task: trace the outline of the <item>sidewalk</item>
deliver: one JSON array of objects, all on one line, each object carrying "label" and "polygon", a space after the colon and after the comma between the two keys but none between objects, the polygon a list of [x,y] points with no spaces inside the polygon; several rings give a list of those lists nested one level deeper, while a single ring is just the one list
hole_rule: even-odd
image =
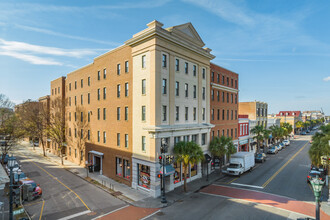
[{"label": "sidewalk", "polygon": [[[188,193],[183,192],[183,185],[177,188],[170,192],[166,193],[167,204],[162,204],[160,198],[154,198],[147,195],[124,184],[115,181],[105,176],[92,173],[89,173],[87,179],[87,169],[64,159],[64,165],[61,165],[61,158],[57,156],[50,153],[46,153],[47,157],[44,158],[50,161],[50,162],[55,163],[83,179],[92,183],[98,187],[108,192],[114,196],[134,206],[146,208],[159,208],[170,205],[177,201],[181,200],[204,187],[211,184],[217,180],[221,178],[220,173],[216,172],[209,174],[208,181],[206,181],[206,177],[201,178],[188,183],[187,184]],[[25,147],[31,151],[35,152],[43,157],[43,152],[42,148],[38,147],[33,148],[30,143],[26,142],[22,142],[21,145]]]}]

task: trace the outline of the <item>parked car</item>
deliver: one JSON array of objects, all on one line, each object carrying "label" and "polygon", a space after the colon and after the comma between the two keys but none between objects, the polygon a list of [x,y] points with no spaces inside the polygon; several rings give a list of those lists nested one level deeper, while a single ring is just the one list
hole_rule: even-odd
[{"label": "parked car", "polygon": [[311,165],[311,170],[314,170],[320,172],[324,175],[327,175],[327,169],[322,167],[323,166],[318,167]]},{"label": "parked car", "polygon": [[279,147],[280,145],[281,149],[283,149],[287,146],[285,144],[281,143],[279,143]]},{"label": "parked car", "polygon": [[269,148],[267,153],[270,154],[274,154],[278,153],[278,150],[276,146],[273,146]]},{"label": "parked car", "polygon": [[284,139],[283,144],[285,144],[285,146],[289,146],[290,144],[290,140],[285,140]]},{"label": "parked car", "polygon": [[315,170],[311,170],[308,175],[307,178],[307,183],[310,183],[311,180],[317,177],[321,179],[323,182],[325,179],[325,175],[324,177],[323,173],[320,172]]},{"label": "parked car", "polygon": [[310,130],[306,130],[306,133],[310,133]]},{"label": "parked car", "polygon": [[266,159],[266,155],[263,153],[258,153],[257,155],[256,153],[255,162],[259,162],[263,163]]},{"label": "parked car", "polygon": [[299,133],[302,135],[306,135],[306,132],[302,131],[304,132]]},{"label": "parked car", "polygon": [[34,199],[40,197],[42,194],[42,190],[39,184],[37,184],[31,179],[27,178],[23,180],[20,180],[18,185],[20,186],[25,185],[30,185],[29,191],[34,193],[32,195]]},{"label": "parked car", "polygon": [[279,145],[274,146],[278,148],[278,151],[281,151],[282,150],[282,146],[278,144]]}]

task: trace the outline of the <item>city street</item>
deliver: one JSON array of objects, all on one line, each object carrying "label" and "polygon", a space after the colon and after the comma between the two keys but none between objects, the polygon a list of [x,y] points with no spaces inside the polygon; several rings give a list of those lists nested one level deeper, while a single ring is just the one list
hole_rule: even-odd
[{"label": "city street", "polygon": [[15,150],[15,155],[22,165],[22,171],[26,173],[28,177],[39,183],[43,191],[42,197],[30,202],[24,204],[33,219],[62,219],[60,218],[70,219],[76,217],[76,219],[91,219],[122,207],[127,206],[124,202],[116,198],[93,185],[60,167],[51,163],[40,155],[37,155],[30,151],[24,147],[20,146],[16,152]]},{"label": "city street", "polygon": [[[289,219],[294,219],[309,216],[313,217],[315,213],[315,206],[309,204],[314,202],[314,196],[310,187],[306,182],[306,178],[310,168],[310,161],[308,157],[308,150],[311,145],[307,142],[308,137],[303,137],[290,143],[292,144],[275,155],[268,155],[268,160],[262,164],[256,164],[255,168],[252,172],[248,172],[239,177],[226,176],[217,182],[203,189],[186,199],[169,207],[162,210],[148,219]],[[324,188],[323,193],[324,198],[326,198],[326,191]]]},{"label": "city street", "polygon": [[[116,198],[60,167],[51,163],[43,157],[24,147],[20,147],[16,155],[21,162],[23,171],[31,178],[41,185],[43,192],[42,198],[25,204],[33,219],[91,219],[100,217],[100,219],[229,219],[252,219],[293,219],[314,215],[314,197],[310,186],[305,182],[310,166],[310,161],[308,157],[309,141],[309,136],[305,136],[291,142],[291,145],[274,155],[268,155],[265,163],[257,163],[252,172],[244,173],[241,177],[225,176],[211,185],[163,209],[153,209],[133,207]],[[323,190],[323,198],[327,198],[326,190]]]}]

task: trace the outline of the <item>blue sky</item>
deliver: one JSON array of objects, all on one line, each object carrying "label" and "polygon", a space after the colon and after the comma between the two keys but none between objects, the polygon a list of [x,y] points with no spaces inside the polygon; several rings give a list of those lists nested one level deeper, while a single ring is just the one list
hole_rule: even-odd
[{"label": "blue sky", "polygon": [[325,0],[316,1],[296,0],[255,0],[251,1],[237,0],[233,1],[225,0],[175,0],[89,1],[85,0],[65,1],[60,0],[54,1],[43,0],[39,1],[0,1],[0,91],[17,103],[27,99],[36,99],[49,93],[51,81],[93,61],[93,58],[122,44],[136,33],[146,28],[146,24],[155,19],[163,23],[165,27],[191,22],[205,43],[216,57],[212,62],[238,73],[240,85],[240,101],[260,100],[269,103],[269,113],[275,113],[281,110],[318,110],[322,107],[326,115],[330,113],[330,2]]}]

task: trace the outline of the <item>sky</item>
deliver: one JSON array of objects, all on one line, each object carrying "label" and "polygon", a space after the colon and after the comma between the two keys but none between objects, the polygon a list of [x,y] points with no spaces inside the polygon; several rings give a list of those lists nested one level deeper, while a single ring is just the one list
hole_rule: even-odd
[{"label": "sky", "polygon": [[315,1],[301,0],[234,0],[151,0],[111,1],[63,0],[51,1],[47,0],[33,1],[20,0],[10,1],[0,0],[0,91],[17,104],[28,99],[36,100],[42,96],[50,94],[50,81],[73,71],[92,62],[94,58],[121,45],[134,34],[146,28],[146,24],[154,20],[162,22],[164,28],[191,22],[206,45],[216,57],[212,62],[239,74],[239,101],[263,101],[268,103],[270,113],[277,113],[281,110],[324,110],[325,114],[330,115],[330,1],[324,0]]}]

